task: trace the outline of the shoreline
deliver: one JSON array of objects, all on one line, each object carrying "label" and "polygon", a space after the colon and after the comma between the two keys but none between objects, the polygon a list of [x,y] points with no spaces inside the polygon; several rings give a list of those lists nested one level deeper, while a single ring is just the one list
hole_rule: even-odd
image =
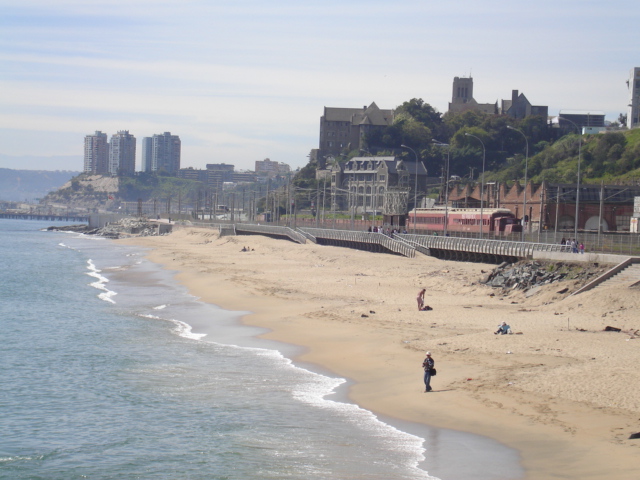
[{"label": "shoreline", "polygon": [[[640,457],[640,443],[624,440],[624,435],[638,430],[637,373],[625,371],[625,405],[617,406],[605,397],[598,403],[588,400],[590,393],[565,386],[568,378],[589,379],[591,383],[603,382],[602,391],[612,387],[601,372],[595,372],[584,355],[606,356],[607,350],[622,346],[624,361],[633,366],[638,350],[612,336],[599,335],[593,348],[584,348],[585,333],[566,329],[567,317],[592,331],[602,323],[601,310],[610,311],[622,301],[614,292],[603,291],[579,295],[580,299],[557,299],[555,286],[529,300],[515,293],[506,298],[490,297],[491,289],[474,283],[488,265],[438,261],[429,257],[413,259],[314,245],[302,246],[263,237],[218,237],[214,231],[184,228],[167,237],[142,237],[124,241],[152,248],[147,258],[179,273],[175,276],[193,295],[230,310],[255,312],[242,318],[242,322],[271,330],[261,337],[304,347],[295,360],[315,365],[351,380],[348,399],[382,417],[476,434],[493,439],[520,452],[526,479],[623,479],[632,478]],[[434,394],[422,394],[420,365],[425,349],[433,352],[439,374],[433,380]],[[499,338],[490,334],[502,317],[524,335]],[[427,287],[427,303],[435,309],[431,312],[415,312],[414,297],[420,286]],[[629,305],[616,321],[639,328],[632,316],[633,297],[623,298]],[[620,368],[621,359],[606,358],[607,368]],[[237,253],[247,243],[254,251]],[[590,318],[577,318],[590,309]]]}]

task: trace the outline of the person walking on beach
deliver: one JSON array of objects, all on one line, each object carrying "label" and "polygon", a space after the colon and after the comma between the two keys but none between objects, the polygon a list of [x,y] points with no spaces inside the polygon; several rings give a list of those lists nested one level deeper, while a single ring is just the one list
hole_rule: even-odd
[{"label": "person walking on beach", "polygon": [[422,364],[424,371],[425,393],[433,391],[431,385],[430,387],[430,382],[432,375],[435,370],[434,368],[435,364],[430,352],[426,352],[426,357]]}]

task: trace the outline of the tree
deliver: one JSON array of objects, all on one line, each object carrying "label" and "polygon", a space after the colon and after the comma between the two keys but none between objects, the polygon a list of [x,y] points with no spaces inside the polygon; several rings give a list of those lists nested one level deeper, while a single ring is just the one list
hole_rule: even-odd
[{"label": "tree", "polygon": [[627,114],[620,113],[618,119],[618,123],[623,126],[627,126],[627,121],[628,119]]}]

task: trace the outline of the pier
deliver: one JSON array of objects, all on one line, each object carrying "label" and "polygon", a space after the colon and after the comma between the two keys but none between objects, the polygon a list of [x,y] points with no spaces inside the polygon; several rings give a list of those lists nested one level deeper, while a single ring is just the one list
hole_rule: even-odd
[{"label": "pier", "polygon": [[13,213],[12,213],[0,213],[0,219],[13,219],[26,220],[49,221],[81,222],[87,223],[89,220],[89,216],[71,215],[64,215],[42,214]]}]

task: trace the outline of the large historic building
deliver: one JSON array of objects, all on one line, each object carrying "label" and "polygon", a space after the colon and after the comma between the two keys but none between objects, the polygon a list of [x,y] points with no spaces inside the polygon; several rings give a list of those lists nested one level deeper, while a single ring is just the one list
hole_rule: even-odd
[{"label": "large historic building", "polygon": [[324,107],[324,113],[320,120],[320,133],[318,159],[318,168],[325,169],[326,157],[339,155],[347,151],[364,148],[364,137],[373,130],[382,128],[392,125],[394,117],[394,110],[382,110],[374,102],[369,107],[355,108],[342,108]]},{"label": "large historic building", "polygon": [[473,111],[477,111],[493,115],[498,113],[498,106],[497,102],[493,103],[486,103],[482,104],[477,102],[473,96],[473,77],[455,77],[453,81],[452,101],[450,102],[448,111],[454,113],[458,113],[470,110]]},{"label": "large historic building", "polygon": [[510,100],[502,100],[501,105],[501,113],[516,119],[521,119],[531,115],[538,115],[547,118],[548,116],[548,106],[535,106],[531,104],[524,94],[521,93],[517,90],[512,90],[512,96]]},{"label": "large historic building", "polygon": [[521,119],[531,115],[539,115],[546,118],[548,115],[548,106],[536,106],[531,104],[525,95],[516,90],[512,90],[512,94],[510,99],[503,99],[499,107],[498,102],[492,103],[478,103],[473,96],[473,77],[455,77],[453,81],[452,100],[449,104],[448,112],[459,113],[467,111],[476,111],[492,115],[501,114],[507,115],[513,118]]},{"label": "large historic building", "polygon": [[399,225],[398,221],[392,218],[404,216],[408,210],[412,209],[416,200],[419,206],[429,187],[438,183],[438,179],[429,178],[423,162],[408,161],[394,156],[369,156],[352,158],[343,165],[336,163],[331,168],[331,192],[337,209],[347,209],[357,214],[366,213],[382,213],[388,223]]}]

